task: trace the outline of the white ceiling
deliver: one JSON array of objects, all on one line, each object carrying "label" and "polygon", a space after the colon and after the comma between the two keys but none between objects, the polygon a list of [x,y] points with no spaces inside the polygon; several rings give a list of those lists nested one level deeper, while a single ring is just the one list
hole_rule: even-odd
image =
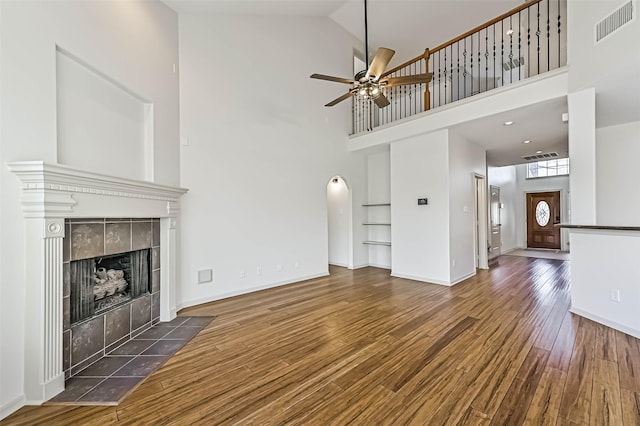
[{"label": "white ceiling", "polygon": [[[521,4],[523,0],[368,0],[369,51],[374,52],[380,45],[397,51],[390,65],[396,65],[421,54],[427,47],[432,48]],[[567,125],[561,121],[561,114],[567,111],[566,98],[469,122],[458,126],[452,130],[485,147],[489,165],[503,165],[523,163],[522,156],[540,151],[554,151],[566,157],[568,149]],[[360,40],[364,39],[364,13],[363,0],[164,0],[165,3],[180,13],[232,15],[328,16]],[[596,84],[598,127],[640,120],[640,59],[626,67],[617,67],[617,78],[610,77]],[[505,121],[514,121],[514,125],[507,128],[501,124]],[[531,144],[526,145],[521,142],[526,139],[531,140]]]},{"label": "white ceiling", "polygon": [[[450,130],[486,148],[487,152],[487,164],[494,166],[500,166],[524,163],[522,156],[536,154],[539,150],[543,153],[556,152],[562,157],[568,157],[568,124],[562,121],[562,114],[567,112],[567,102],[565,97],[537,104],[463,123]],[[513,122],[507,127],[504,122]],[[528,145],[523,142],[529,140]]]},{"label": "white ceiling", "polygon": [[[419,55],[427,48],[433,48],[521,4],[521,0],[408,0],[368,0],[368,27],[370,51],[374,52],[379,47],[389,47],[397,52],[391,64],[392,66],[402,63]],[[345,0],[342,5],[328,16],[359,39],[364,41],[364,0]]]},{"label": "white ceiling", "polygon": [[180,13],[214,13],[218,15],[261,15],[284,16],[328,16],[333,12],[344,4],[348,0],[163,0],[164,3],[175,10]]},{"label": "white ceiling", "polygon": [[[421,54],[425,49],[434,47],[521,4],[523,0],[368,0],[368,26],[370,51],[374,52],[379,47],[384,46],[395,50],[396,54],[391,63],[392,66],[406,61]],[[364,43],[364,0],[163,0],[168,6],[181,13],[210,13],[218,15],[260,15],[283,16],[328,16]]]}]

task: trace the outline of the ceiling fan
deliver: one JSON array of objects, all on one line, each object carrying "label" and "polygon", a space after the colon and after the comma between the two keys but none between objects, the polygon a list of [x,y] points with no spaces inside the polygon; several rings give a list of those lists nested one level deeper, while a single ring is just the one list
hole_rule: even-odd
[{"label": "ceiling fan", "polygon": [[406,85],[426,83],[432,79],[432,73],[427,73],[398,77],[381,77],[384,72],[386,67],[395,53],[394,50],[382,47],[378,49],[369,66],[368,49],[367,6],[367,0],[364,0],[365,47],[365,65],[368,65],[368,69],[358,72],[353,79],[337,77],[320,74],[311,74],[311,78],[347,84],[351,84],[352,86],[347,93],[326,104],[325,107],[330,107],[354,96],[359,96],[365,98],[371,98],[379,108],[383,108],[391,104],[383,92],[383,88]]}]

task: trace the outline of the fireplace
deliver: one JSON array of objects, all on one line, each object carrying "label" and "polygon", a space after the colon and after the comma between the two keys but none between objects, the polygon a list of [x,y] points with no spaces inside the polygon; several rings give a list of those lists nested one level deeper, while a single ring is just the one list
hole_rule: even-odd
[{"label": "fireplace", "polygon": [[[179,199],[187,190],[155,183],[103,175],[56,164],[48,164],[41,161],[23,161],[9,163],[9,169],[21,182],[24,238],[24,249],[29,259],[29,267],[25,269],[25,292],[29,302],[26,306],[25,333],[24,378],[25,400],[26,404],[42,404],[63,390],[65,378],[96,360],[102,354],[149,328],[156,321],[169,321],[176,316],[177,227],[179,212]],[[71,261],[109,256],[147,249],[151,279],[150,290],[121,304],[109,306],[102,312],[71,324]],[[108,270],[117,268],[103,266]]]},{"label": "fireplace", "polygon": [[63,240],[63,269],[64,273],[63,300],[63,369],[66,378],[71,377],[115,348],[148,329],[160,320],[160,282],[162,274],[160,259],[160,218],[82,218],[65,220],[65,236]]},{"label": "fireplace", "polygon": [[113,255],[79,260],[70,262],[70,307],[71,323],[73,324],[121,305],[144,294],[150,294],[150,248]]}]

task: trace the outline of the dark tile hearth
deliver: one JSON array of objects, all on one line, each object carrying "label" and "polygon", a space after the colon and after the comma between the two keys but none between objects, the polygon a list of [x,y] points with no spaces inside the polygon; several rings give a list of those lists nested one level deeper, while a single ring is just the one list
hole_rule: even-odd
[{"label": "dark tile hearth", "polygon": [[65,390],[46,404],[85,405],[116,405],[148,376],[160,367],[174,354],[216,317],[178,317],[169,322],[160,322],[135,338],[110,351],[106,356],[95,362],[66,381]]}]

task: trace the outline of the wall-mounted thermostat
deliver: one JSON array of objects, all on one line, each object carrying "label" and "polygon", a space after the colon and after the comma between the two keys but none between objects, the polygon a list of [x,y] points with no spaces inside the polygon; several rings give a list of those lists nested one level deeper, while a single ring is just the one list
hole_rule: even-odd
[{"label": "wall-mounted thermostat", "polygon": [[428,203],[428,199],[426,198],[418,198],[418,205],[427,205]]}]

